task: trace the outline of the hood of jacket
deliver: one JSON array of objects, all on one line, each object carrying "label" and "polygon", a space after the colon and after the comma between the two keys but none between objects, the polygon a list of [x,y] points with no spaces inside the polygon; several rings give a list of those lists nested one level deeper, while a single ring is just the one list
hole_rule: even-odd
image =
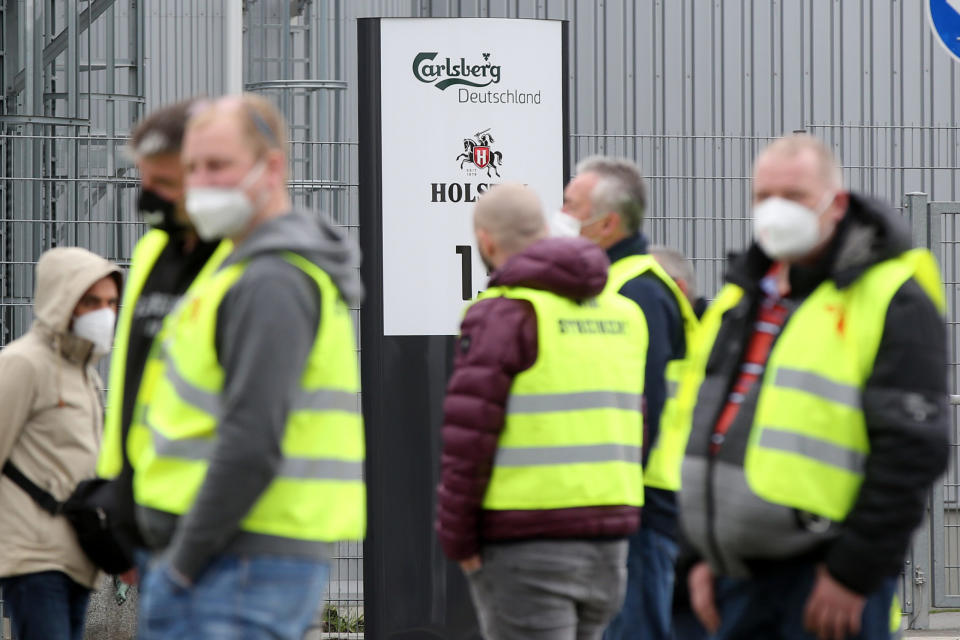
[{"label": "hood of jacket", "polygon": [[[792,265],[790,271],[791,290],[796,293],[809,293],[825,279],[832,279],[840,289],[846,287],[855,282],[871,266],[899,255],[910,249],[912,245],[911,235],[906,221],[892,210],[890,206],[863,195],[850,192],[847,211],[825,253],[817,263],[809,266]],[[727,280],[746,289],[756,288],[773,263],[754,242],[745,253],[731,257]]]},{"label": "hood of jacket", "polygon": [[609,261],[604,251],[592,243],[581,238],[548,238],[536,242],[521,252],[509,258],[505,264],[490,276],[489,286],[519,286],[548,291],[577,301],[598,295],[606,284]]},{"label": "hood of jacket", "polygon": [[249,259],[261,254],[287,251],[295,253],[311,261],[325,272],[332,280],[349,306],[358,306],[362,300],[364,292],[359,272],[360,262],[360,250],[356,243],[348,237],[344,231],[328,222],[324,215],[295,209],[290,213],[266,222],[255,229],[242,244],[238,246],[224,264],[227,265]]},{"label": "hood of jacket", "polygon": [[75,308],[86,291],[100,279],[111,275],[117,281],[118,293],[122,293],[122,277],[120,269],[113,263],[85,249],[73,247],[51,249],[42,254],[36,265],[36,283],[34,297],[35,326],[59,341],[62,353],[66,357],[73,360],[83,360],[94,347],[88,340],[73,335],[69,330]]}]

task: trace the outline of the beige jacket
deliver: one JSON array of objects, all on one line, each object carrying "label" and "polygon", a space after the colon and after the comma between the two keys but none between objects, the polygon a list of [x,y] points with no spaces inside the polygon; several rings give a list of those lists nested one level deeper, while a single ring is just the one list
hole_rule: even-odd
[{"label": "beige jacket", "polygon": [[[0,464],[9,459],[30,479],[62,501],[69,496],[79,481],[94,476],[102,428],[102,382],[93,367],[92,343],[69,333],[68,328],[75,307],[86,290],[99,279],[114,273],[120,285],[120,270],[113,264],[80,248],[57,248],[43,254],[38,262],[34,307],[35,320],[29,332],[0,350]],[[98,572],[79,547],[67,519],[50,515],[38,507],[25,492],[4,475],[0,477],[0,577],[52,570],[62,571],[84,586],[93,587]]]}]

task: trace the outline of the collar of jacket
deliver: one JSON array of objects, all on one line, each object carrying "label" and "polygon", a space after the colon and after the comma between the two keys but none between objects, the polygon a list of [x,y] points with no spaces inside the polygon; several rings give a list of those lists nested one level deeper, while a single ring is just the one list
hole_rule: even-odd
[{"label": "collar of jacket", "polygon": [[[805,297],[826,279],[832,279],[839,289],[847,287],[858,279],[866,269],[880,262],[899,255],[911,247],[910,234],[905,222],[885,205],[859,194],[850,193],[850,202],[846,214],[838,226],[836,233],[819,261],[811,266],[792,265],[790,272],[791,297]],[[769,270],[772,262],[754,242],[745,253],[730,256],[726,280],[750,293],[758,292],[760,282]]]},{"label": "collar of jacket", "polygon": [[34,325],[32,329],[52,351],[57,352],[59,347],[59,355],[72,364],[85,365],[91,358],[93,347],[92,343],[69,332],[56,332],[38,320]]},{"label": "collar of jacket", "polygon": [[627,237],[619,241],[607,249],[607,255],[611,263],[632,255],[643,255],[648,253],[648,240],[642,232],[639,231],[634,234]]}]

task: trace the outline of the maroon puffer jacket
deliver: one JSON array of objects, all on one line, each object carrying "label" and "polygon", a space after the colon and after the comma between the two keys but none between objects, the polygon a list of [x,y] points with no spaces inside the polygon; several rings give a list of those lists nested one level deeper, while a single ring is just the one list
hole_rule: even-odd
[{"label": "maroon puffer jacket", "polygon": [[[509,391],[515,376],[533,365],[537,358],[537,330],[535,313],[531,304],[522,300],[495,298],[474,303],[462,322],[454,370],[445,396],[441,484],[438,489],[437,533],[445,553],[455,561],[475,555],[484,542],[536,538],[611,538],[627,536],[638,528],[640,515],[638,507],[606,506],[528,511],[488,511],[481,509],[504,420]],[[605,285],[609,263],[603,251],[588,241],[577,239],[543,239],[513,257],[490,277],[490,286],[511,285],[547,290],[574,299],[583,299],[599,294]]]}]

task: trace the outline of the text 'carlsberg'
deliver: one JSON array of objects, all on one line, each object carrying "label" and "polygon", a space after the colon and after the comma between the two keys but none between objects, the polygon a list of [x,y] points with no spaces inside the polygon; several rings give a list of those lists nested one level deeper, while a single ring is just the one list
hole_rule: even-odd
[{"label": "text 'carlsberg'", "polygon": [[490,53],[482,53],[484,62],[468,64],[465,58],[461,57],[458,61],[447,56],[443,62],[433,63],[439,52],[420,52],[414,59],[412,67],[413,75],[421,82],[434,85],[438,89],[443,90],[452,85],[464,85],[474,87],[483,87],[500,82],[501,74],[501,66],[489,62]]}]

